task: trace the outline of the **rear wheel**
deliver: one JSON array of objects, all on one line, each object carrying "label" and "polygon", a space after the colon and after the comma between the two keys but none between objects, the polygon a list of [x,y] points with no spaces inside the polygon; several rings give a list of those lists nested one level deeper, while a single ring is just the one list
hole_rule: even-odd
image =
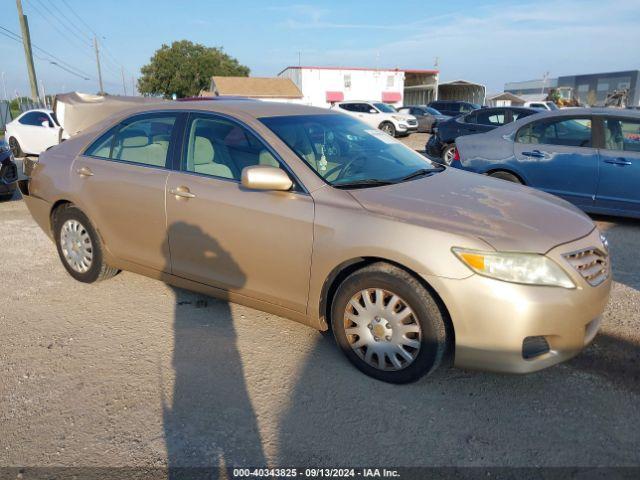
[{"label": "rear wheel", "polygon": [[331,317],[333,333],[339,346],[346,356],[359,370],[372,377],[389,383],[407,383],[415,381],[437,368],[445,354],[447,342],[444,316],[432,295],[413,276],[401,269],[385,263],[376,263],[355,272],[345,279],[339,287],[333,300]]},{"label": "rear wheel", "polygon": [[383,122],[379,127],[379,129],[393,137],[397,136],[396,135],[396,129],[392,122]]},{"label": "rear wheel", "polygon": [[445,146],[442,151],[442,158],[444,161],[446,165],[451,165],[455,155],[455,148],[456,150],[455,144],[451,144],[446,146]]},{"label": "rear wheel", "polygon": [[100,239],[88,218],[80,209],[71,205],[66,205],[57,209],[54,215],[53,228],[58,252],[61,260],[68,273],[77,280],[86,283],[92,283],[110,278],[117,274],[118,270],[105,264],[103,260],[103,252]]},{"label": "rear wheel", "polygon": [[497,171],[489,174],[490,177],[496,178],[519,184],[523,184],[523,182],[516,176],[508,172],[502,171]]},{"label": "rear wheel", "polygon": [[10,136],[9,141],[9,145],[13,155],[15,158],[22,157],[23,155],[23,151],[22,151],[19,143],[16,138]]}]

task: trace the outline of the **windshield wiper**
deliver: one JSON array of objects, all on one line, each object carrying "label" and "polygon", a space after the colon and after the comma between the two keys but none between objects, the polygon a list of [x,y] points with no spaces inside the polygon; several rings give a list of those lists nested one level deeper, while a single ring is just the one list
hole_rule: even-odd
[{"label": "windshield wiper", "polygon": [[336,188],[346,188],[344,189],[353,188],[362,188],[380,186],[389,185],[395,183],[394,181],[374,179],[364,179],[362,180],[357,180],[349,182],[334,184],[332,185]]},{"label": "windshield wiper", "polygon": [[398,183],[406,181],[434,173],[443,171],[445,167],[437,167],[439,168],[421,169],[417,170],[409,174],[394,181],[394,183]]}]

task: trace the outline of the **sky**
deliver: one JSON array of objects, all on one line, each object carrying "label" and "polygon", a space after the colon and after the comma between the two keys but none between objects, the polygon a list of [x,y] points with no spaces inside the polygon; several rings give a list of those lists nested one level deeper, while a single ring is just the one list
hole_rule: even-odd
[{"label": "sky", "polygon": [[[464,79],[485,84],[489,92],[501,92],[506,82],[541,78],[547,72],[552,76],[640,69],[640,0],[594,1],[590,0],[454,1],[407,0],[400,2],[368,0],[328,0],[315,2],[179,0],[22,0],[36,54],[35,64],[37,77],[47,93],[77,90],[90,93],[98,91],[96,61],[91,38],[96,34],[103,52],[102,59],[105,91],[123,94],[122,72],[124,68],[127,93],[131,93],[132,80],[161,44],[183,39],[222,49],[249,67],[253,76],[274,76],[288,65],[341,66],[430,69],[437,63],[441,81]],[[29,85],[22,43],[0,35],[0,66],[8,96],[29,93]],[[0,0],[0,27],[19,34],[20,28],[15,0]],[[55,65],[51,61],[81,74],[75,75]],[[0,85],[0,98],[4,98],[3,85]]]}]

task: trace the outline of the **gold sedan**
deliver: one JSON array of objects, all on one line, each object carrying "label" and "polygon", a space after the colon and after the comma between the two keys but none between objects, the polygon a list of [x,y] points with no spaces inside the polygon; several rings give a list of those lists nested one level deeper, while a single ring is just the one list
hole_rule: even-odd
[{"label": "gold sedan", "polygon": [[375,378],[394,383],[411,382],[434,370],[447,358],[458,366],[521,373],[538,370],[575,356],[594,338],[609,295],[611,283],[607,246],[591,219],[571,205],[553,196],[509,183],[436,165],[385,134],[347,116],[328,110],[281,103],[235,100],[141,105],[81,132],[42,155],[29,180],[19,184],[34,219],[57,245],[59,255],[68,273],[81,282],[105,280],[123,269],[301,322],[320,330],[332,329],[338,345],[356,367]]}]

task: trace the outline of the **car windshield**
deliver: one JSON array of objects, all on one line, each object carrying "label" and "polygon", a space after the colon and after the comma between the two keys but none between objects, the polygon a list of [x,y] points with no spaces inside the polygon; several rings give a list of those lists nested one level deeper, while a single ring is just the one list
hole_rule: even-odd
[{"label": "car windshield", "polygon": [[326,182],[336,187],[356,187],[360,188],[399,182],[443,170],[441,166],[432,162],[387,134],[345,115],[335,114],[321,114],[319,115],[287,116],[262,118],[260,120],[297,154],[310,168]]},{"label": "car windshield", "polygon": [[373,104],[380,112],[387,113],[397,113],[397,110],[393,106],[383,103],[375,103]]},{"label": "car windshield", "polygon": [[560,110],[554,102],[546,102],[546,104],[549,108],[551,110]]},{"label": "car windshield", "polygon": [[442,113],[434,108],[430,107],[425,107],[424,110],[425,110],[432,115],[442,115]]},{"label": "car windshield", "polygon": [[60,126],[59,122],[55,113],[53,112],[50,113],[50,114],[56,126]]}]

